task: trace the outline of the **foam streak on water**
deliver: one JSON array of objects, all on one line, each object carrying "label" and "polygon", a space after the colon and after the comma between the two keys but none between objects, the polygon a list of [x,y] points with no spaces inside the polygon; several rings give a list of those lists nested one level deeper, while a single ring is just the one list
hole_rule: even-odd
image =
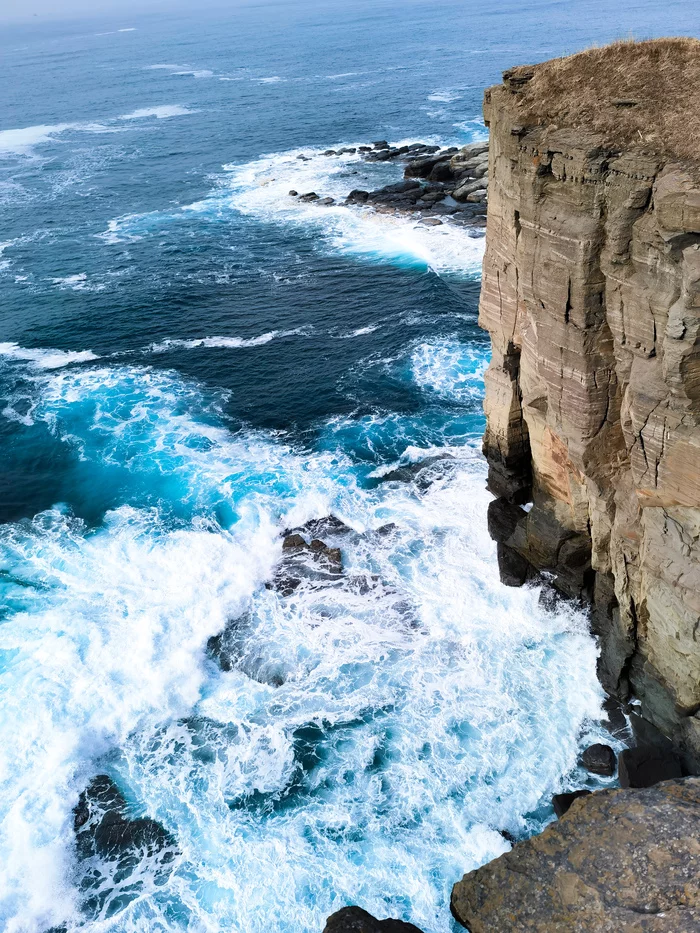
[{"label": "foam streak on water", "polygon": [[[355,901],[379,915],[405,916],[430,933],[447,933],[449,887],[460,874],[508,848],[498,830],[522,831],[541,824],[532,813],[575,764],[580,737],[601,710],[593,644],[581,614],[540,608],[537,591],[502,588],[485,522],[484,466],[475,445],[396,448],[405,464],[441,450],[452,454],[429,486],[363,481],[345,443],[359,427],[352,419],[327,424],[318,452],[296,448],[260,431],[231,431],[221,422],[217,399],[172,373],[120,366],[109,368],[68,368],[33,375],[34,417],[99,478],[120,463],[128,503],[107,514],[103,526],[91,530],[60,506],[20,524],[2,526],[0,548],[6,621],[0,630],[3,756],[0,906],[8,932],[80,920],[72,849],[71,810],[92,774],[106,769],[140,808],[164,823],[181,849],[174,872],[162,888],[146,885],[128,907],[90,927],[99,930],[230,929],[292,933],[321,928],[327,913]],[[303,585],[288,598],[263,586],[280,556],[280,530],[333,512],[353,529],[338,538],[345,566],[344,579],[317,586]],[[430,398],[454,385],[454,402],[466,406],[484,365],[457,341],[418,344],[395,366]],[[205,642],[228,624],[235,643],[233,671],[221,672],[206,659]],[[375,418],[359,425],[365,445],[386,444],[384,421]]]}]

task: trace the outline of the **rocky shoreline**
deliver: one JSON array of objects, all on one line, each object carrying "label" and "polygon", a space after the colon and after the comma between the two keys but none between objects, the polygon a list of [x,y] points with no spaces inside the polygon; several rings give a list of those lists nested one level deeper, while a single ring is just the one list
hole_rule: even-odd
[{"label": "rocky shoreline", "polygon": [[[290,189],[289,197],[321,207],[329,207],[337,204],[372,209],[378,214],[407,215],[426,226],[439,226],[446,222],[480,231],[485,227],[488,196],[488,142],[473,143],[463,147],[443,148],[422,143],[416,143],[409,146],[393,147],[384,140],[365,146],[324,151],[323,155],[329,158],[358,153],[366,162],[383,162],[394,161],[404,163],[404,181],[390,184],[376,190],[352,189],[342,202],[314,191],[300,193]],[[300,154],[297,158],[308,161],[308,156]]]},{"label": "rocky shoreline", "polygon": [[[503,84],[485,92],[485,117],[491,131],[489,211],[479,322],[491,334],[493,357],[486,378],[484,451],[489,463],[489,487],[496,497],[489,508],[489,531],[497,542],[502,582],[513,587],[546,580],[543,596],[570,599],[591,608],[592,629],[600,644],[599,678],[609,697],[606,707],[629,722],[628,746],[617,757],[603,744],[586,748],[579,763],[593,774],[616,775],[620,788],[557,795],[552,802],[557,819],[538,836],[512,843],[511,851],[465,876],[453,888],[451,907],[454,918],[473,933],[693,933],[700,930],[700,685],[700,459],[700,149],[683,127],[700,123],[699,99],[689,93],[687,75],[700,69],[700,42],[686,38],[619,43],[566,59],[505,71]],[[403,933],[412,928],[394,920],[377,921],[354,908],[331,917],[325,933]]]},{"label": "rocky shoreline", "polygon": [[[486,378],[484,451],[489,463],[489,531],[497,543],[501,578],[506,585],[543,584],[543,599],[565,598],[590,606],[593,630],[601,642],[599,677],[607,693],[608,726],[628,746],[618,754],[602,743],[585,748],[578,763],[589,775],[618,780],[619,788],[574,791],[552,798],[555,819],[540,835],[518,841],[502,831],[512,850],[455,882],[450,905],[455,920],[475,933],[700,933],[700,673],[700,460],[700,189],[696,164],[639,144],[634,134],[611,141],[602,127],[556,122],[524,97],[553,63],[506,71],[503,84],[486,92],[485,112],[492,143],[445,149],[423,144],[394,148],[386,142],[323,153],[328,159],[358,152],[367,161],[404,162],[404,180],[373,191],[351,190],[342,204],[383,214],[410,216],[431,227],[445,222],[483,229],[490,197],[479,322],[492,335],[493,359]],[[76,855],[85,866],[85,912],[99,910],[88,862],[96,852],[123,875],[146,849],[165,877],[178,857],[177,843],[155,820],[130,818],[126,802],[109,777],[99,774],[82,794],[75,811]],[[289,597],[299,586],[347,586],[362,594],[384,584],[378,578],[349,576],[343,566],[342,541],[356,532],[333,515],[283,532],[280,562],[268,586]],[[657,52],[688,53],[691,40],[662,40],[589,51],[557,65],[559,80],[566,63],[591,57],[599,72],[636,61],[635,76],[660,67]],[[350,904],[328,918],[324,933],[422,933],[412,924],[396,919],[378,919]],[[208,656],[225,671],[234,668],[244,619],[235,619],[207,642]],[[425,483],[451,467],[447,456],[396,469],[382,480]],[[645,98],[637,87],[621,98],[619,80],[600,107],[633,109]],[[339,203],[318,193],[290,191],[289,197],[323,208]],[[250,675],[280,687],[279,672],[261,668]],[[670,84],[683,85],[670,56]],[[380,536],[393,533],[389,524],[366,534]],[[689,49],[700,63],[700,42]]]}]

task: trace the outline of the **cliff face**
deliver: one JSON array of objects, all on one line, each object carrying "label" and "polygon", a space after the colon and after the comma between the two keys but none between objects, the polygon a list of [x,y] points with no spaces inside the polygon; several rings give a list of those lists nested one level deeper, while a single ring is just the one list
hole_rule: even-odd
[{"label": "cliff face", "polygon": [[[658,154],[642,140],[617,144],[611,134],[524,118],[521,96],[536,70],[523,68],[504,74],[504,83],[486,92],[484,114],[491,133],[487,239],[479,319],[492,337],[493,357],[486,378],[487,429],[483,446],[490,465],[489,486],[498,497],[489,516],[505,575],[512,584],[525,580],[532,569],[551,571],[555,585],[569,595],[592,599],[594,628],[601,641],[600,677],[606,690],[620,697],[640,699],[642,715],[673,740],[691,771],[700,766],[700,330],[700,178],[693,163]],[[637,101],[612,101],[623,112]],[[532,501],[530,512],[519,506]]]}]

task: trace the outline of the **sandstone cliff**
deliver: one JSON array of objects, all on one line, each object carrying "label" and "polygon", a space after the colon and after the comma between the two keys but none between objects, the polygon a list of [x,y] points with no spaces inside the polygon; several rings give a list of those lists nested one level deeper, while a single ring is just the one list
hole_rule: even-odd
[{"label": "sandstone cliff", "polygon": [[506,71],[503,84],[486,91],[484,113],[491,132],[487,239],[479,321],[491,334],[493,357],[486,378],[487,429],[483,446],[490,465],[489,485],[498,498],[491,506],[490,527],[498,541],[504,579],[521,584],[534,569],[551,571],[555,585],[568,595],[592,600],[594,628],[601,640],[600,677],[609,693],[641,701],[642,715],[673,740],[690,772],[700,768],[700,280],[700,94],[700,44],[694,40],[663,40],[645,43],[623,43],[551,63]]}]

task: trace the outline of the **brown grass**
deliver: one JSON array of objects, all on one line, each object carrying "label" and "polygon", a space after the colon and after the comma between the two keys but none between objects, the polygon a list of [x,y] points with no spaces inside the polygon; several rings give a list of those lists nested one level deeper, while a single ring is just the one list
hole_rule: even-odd
[{"label": "brown grass", "polygon": [[584,126],[602,134],[607,142],[615,148],[637,142],[640,147],[665,155],[700,161],[700,41],[692,38],[665,38],[646,41],[620,41],[604,47],[589,49],[569,57],[551,60],[533,67],[523,66],[504,73],[516,79],[526,78],[528,69],[535,73],[517,92],[519,107],[527,123],[550,124],[562,127]]}]

